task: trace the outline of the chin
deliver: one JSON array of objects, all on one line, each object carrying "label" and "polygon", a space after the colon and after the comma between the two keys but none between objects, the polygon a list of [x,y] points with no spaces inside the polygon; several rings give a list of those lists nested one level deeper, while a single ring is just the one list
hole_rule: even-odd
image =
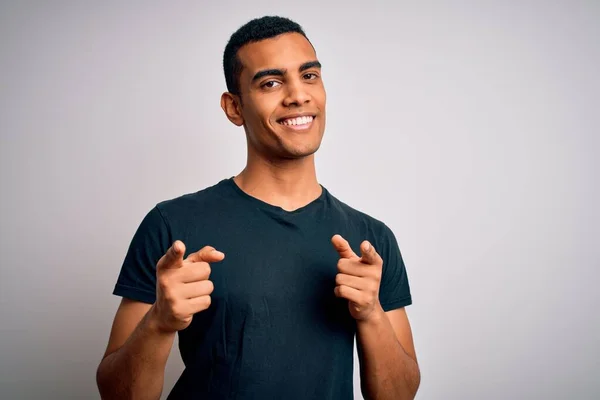
[{"label": "chin", "polygon": [[294,159],[298,159],[307,157],[316,153],[320,146],[321,145],[317,145],[317,146],[306,147],[302,148],[297,147],[295,148],[288,148],[284,150],[284,153],[288,154],[286,158]]},{"label": "chin", "polygon": [[282,153],[286,155],[291,158],[303,158],[312,155],[318,151],[321,145],[321,136],[317,137],[316,136],[311,138],[302,138],[301,140],[281,141],[282,148],[281,146]]}]

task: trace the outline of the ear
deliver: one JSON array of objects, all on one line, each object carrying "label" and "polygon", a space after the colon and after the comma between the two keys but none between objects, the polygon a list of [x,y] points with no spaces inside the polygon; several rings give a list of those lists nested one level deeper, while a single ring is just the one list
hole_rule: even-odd
[{"label": "ear", "polygon": [[224,92],[221,97],[221,107],[230,121],[237,126],[243,126],[244,122],[243,116],[241,111],[240,100],[239,96],[233,94],[229,92]]}]

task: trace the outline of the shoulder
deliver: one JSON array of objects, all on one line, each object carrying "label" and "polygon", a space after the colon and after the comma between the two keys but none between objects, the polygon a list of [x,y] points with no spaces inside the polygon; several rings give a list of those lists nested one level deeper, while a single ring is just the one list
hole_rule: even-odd
[{"label": "shoulder", "polygon": [[155,207],[165,219],[172,219],[181,216],[189,217],[189,216],[199,212],[209,212],[222,204],[227,192],[227,180],[221,180],[221,181],[209,187],[203,189],[196,192],[184,194],[174,198],[161,201]]}]

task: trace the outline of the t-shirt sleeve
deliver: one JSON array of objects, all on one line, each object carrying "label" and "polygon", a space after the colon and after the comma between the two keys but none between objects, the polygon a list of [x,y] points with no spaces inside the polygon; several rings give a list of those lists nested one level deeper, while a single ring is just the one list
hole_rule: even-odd
[{"label": "t-shirt sleeve", "polygon": [[156,265],[158,261],[171,245],[171,232],[157,205],[144,218],[133,237],[126,255],[114,289],[113,294],[122,297],[151,304],[156,301]]},{"label": "t-shirt sleeve", "polygon": [[380,303],[385,312],[395,309],[404,307],[412,304],[412,299],[406,270],[400,250],[395,236],[389,227],[383,224],[383,230],[381,236],[381,250],[377,249],[383,260],[383,268],[379,295]]}]

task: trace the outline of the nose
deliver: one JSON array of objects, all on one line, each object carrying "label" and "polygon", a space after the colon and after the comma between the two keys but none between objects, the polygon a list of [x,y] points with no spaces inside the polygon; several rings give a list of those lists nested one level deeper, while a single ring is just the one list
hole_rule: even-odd
[{"label": "nose", "polygon": [[299,81],[294,81],[287,84],[287,92],[283,102],[286,107],[291,107],[291,105],[300,106],[309,102],[311,98],[310,94],[306,91],[306,85]]}]

